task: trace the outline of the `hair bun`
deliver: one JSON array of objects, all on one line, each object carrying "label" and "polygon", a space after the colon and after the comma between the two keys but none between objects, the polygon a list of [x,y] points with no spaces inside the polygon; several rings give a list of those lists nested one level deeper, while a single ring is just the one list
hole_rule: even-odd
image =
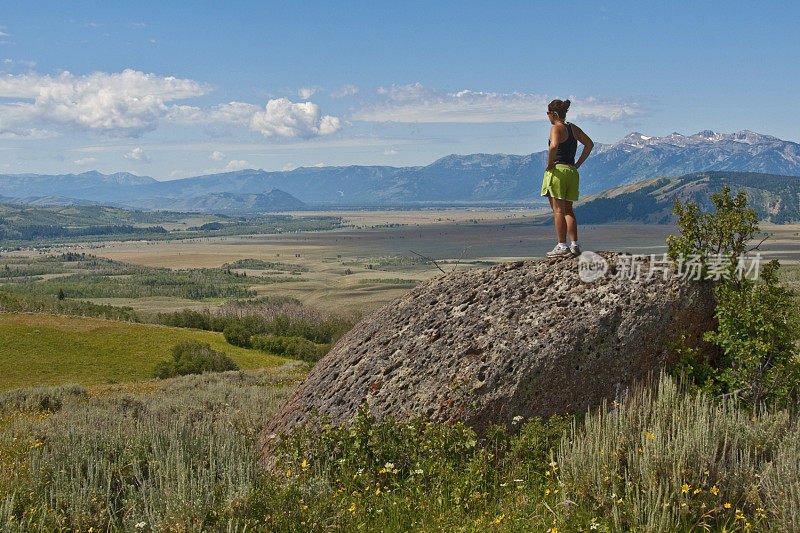
[{"label": "hair bun", "polygon": [[557,114],[560,119],[564,120],[568,109],[570,105],[570,100],[564,100],[554,99],[549,103],[548,108],[548,112],[553,112]]}]

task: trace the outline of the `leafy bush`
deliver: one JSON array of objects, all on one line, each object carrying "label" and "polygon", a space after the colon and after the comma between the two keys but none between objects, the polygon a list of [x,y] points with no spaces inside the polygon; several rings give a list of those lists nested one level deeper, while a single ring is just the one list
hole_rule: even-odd
[{"label": "leafy bush", "polygon": [[682,357],[674,370],[692,378],[708,392],[738,395],[757,412],[763,401],[786,401],[790,394],[797,392],[800,373],[796,344],[800,338],[792,292],[779,286],[777,279],[778,261],[772,261],[762,269],[760,281],[744,275],[742,261],[744,254],[757,248],[746,249],[758,230],[756,211],[748,207],[746,195],[742,190],[733,198],[727,186],[720,192],[711,196],[716,211],[703,214],[696,203],[675,201],[673,211],[678,217],[679,235],[667,238],[669,256],[681,267],[692,255],[699,260],[703,279],[710,277],[718,282],[715,287],[717,330],[706,332],[704,338],[722,348],[723,356],[712,361],[700,360],[694,347],[684,346],[678,347]]},{"label": "leafy bush", "polygon": [[297,302],[278,299],[259,299],[245,302],[229,302],[220,314],[213,314],[208,311],[197,311],[186,309],[170,313],[160,313],[155,317],[155,322],[174,327],[184,327],[223,332],[230,327],[237,334],[231,337],[237,342],[243,342],[245,333],[240,330],[245,329],[248,338],[254,335],[269,335],[287,337],[301,337],[317,344],[332,344],[353,327],[354,320],[335,316],[321,315],[314,310],[303,307]]},{"label": "leafy bush", "polygon": [[761,277],[762,282],[757,284],[747,281],[738,287],[731,284],[721,284],[715,291],[719,303],[716,310],[718,325],[717,331],[707,332],[705,338],[720,346],[724,350],[725,358],[720,365],[717,376],[731,394],[737,394],[757,411],[762,402],[784,401],[796,392],[800,376],[800,366],[797,355],[797,341],[800,336],[796,321],[793,291],[778,286],[776,274],[779,265],[777,261],[772,261],[762,270]]},{"label": "leafy bush", "polygon": [[154,376],[160,379],[191,374],[200,374],[206,372],[219,372],[231,370],[238,370],[236,363],[224,353],[211,349],[210,345],[194,341],[188,341],[175,345],[172,350],[173,359],[160,362],[154,370]]},{"label": "leafy bush", "polygon": [[232,345],[247,348],[251,347],[251,332],[240,323],[231,323],[223,329],[223,334],[227,342]]},{"label": "leafy bush", "polygon": [[735,197],[730,196],[730,187],[724,186],[719,193],[712,194],[712,202],[715,207],[715,212],[702,213],[697,203],[691,202],[683,204],[676,198],[674,202],[672,213],[678,217],[677,225],[680,231],[678,236],[671,235],[667,238],[668,254],[671,259],[679,263],[687,261],[691,256],[697,256],[702,267],[702,274],[705,279],[710,261],[722,260],[728,268],[727,280],[735,283],[738,277],[734,275],[740,257],[747,251],[747,245],[758,231],[758,216],[756,211],[748,207],[746,193],[740,190]]},{"label": "leafy bush", "polygon": [[330,345],[326,344],[316,344],[302,337],[292,337],[268,335],[257,335],[252,338],[252,347],[270,353],[314,363],[323,357],[330,350]]}]

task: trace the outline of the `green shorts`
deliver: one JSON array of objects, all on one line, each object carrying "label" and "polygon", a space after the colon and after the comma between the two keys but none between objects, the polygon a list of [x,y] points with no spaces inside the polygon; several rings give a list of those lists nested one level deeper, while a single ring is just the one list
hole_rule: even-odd
[{"label": "green shorts", "polygon": [[551,196],[560,199],[571,201],[577,201],[579,195],[578,191],[579,185],[579,174],[578,170],[568,165],[556,164],[553,169],[545,171],[541,193],[542,196]]}]

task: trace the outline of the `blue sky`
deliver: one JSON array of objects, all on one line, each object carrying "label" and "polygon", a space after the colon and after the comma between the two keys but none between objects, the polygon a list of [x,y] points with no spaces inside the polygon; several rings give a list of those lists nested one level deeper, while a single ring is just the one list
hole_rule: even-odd
[{"label": "blue sky", "polygon": [[40,172],[125,171],[166,179],[240,168],[287,169],[299,166],[359,164],[423,165],[450,153],[498,152],[524,154],[544,149],[549,125],[545,116],[546,102],[555,97],[574,100],[569,117],[599,142],[612,143],[633,130],[653,137],[709,129],[726,133],[748,129],[800,142],[798,99],[800,40],[796,36],[800,8],[789,2],[428,2],[28,2],[5,2],[0,17],[0,173]]}]

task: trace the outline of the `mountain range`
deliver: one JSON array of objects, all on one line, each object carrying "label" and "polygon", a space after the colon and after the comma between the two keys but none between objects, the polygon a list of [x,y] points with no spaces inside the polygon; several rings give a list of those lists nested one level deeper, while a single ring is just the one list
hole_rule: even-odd
[{"label": "mountain range", "polygon": [[[706,211],[713,211],[712,194],[721,190],[723,186],[730,186],[732,194],[743,191],[747,194],[748,205],[757,211],[761,221],[782,224],[800,222],[800,179],[792,176],[745,172],[709,171],[672,178],[652,178],[612,188],[595,195],[582,198],[575,206],[576,217],[583,224],[626,222],[657,223],[670,223],[672,219],[671,210],[676,196],[682,202],[693,201]],[[550,222],[550,217],[541,217],[543,222]]]},{"label": "mountain range", "polygon": [[[525,155],[491,154],[449,155],[428,165],[407,167],[367,166],[302,167],[291,171],[271,172],[260,170],[247,170],[164,181],[128,173],[103,174],[95,171],[78,174],[50,175],[0,175],[0,198],[40,203],[97,203],[149,209],[194,209],[204,211],[224,211],[270,209],[295,209],[349,206],[399,206],[423,202],[513,202],[538,200],[547,151]],[[581,194],[595,194],[608,189],[655,177],[671,177],[710,171],[754,172],[788,176],[800,176],[800,144],[745,130],[729,135],[707,130],[688,136],[676,133],[663,137],[649,137],[635,131],[614,144],[596,144],[594,152],[581,168]],[[276,205],[286,203],[286,207],[270,207],[272,201]]]}]

